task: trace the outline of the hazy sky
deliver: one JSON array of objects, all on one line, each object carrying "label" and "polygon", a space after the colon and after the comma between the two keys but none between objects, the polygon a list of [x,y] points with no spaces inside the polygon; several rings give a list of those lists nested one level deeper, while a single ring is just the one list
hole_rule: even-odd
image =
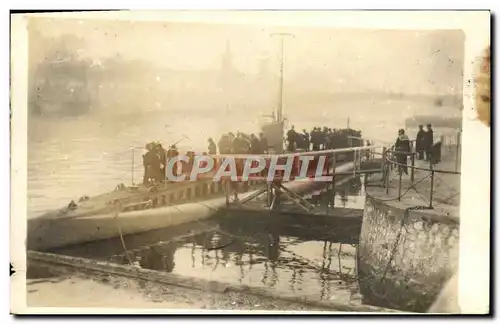
[{"label": "hazy sky", "polygon": [[[285,67],[286,77],[310,84],[318,83],[346,91],[357,91],[370,90],[415,93],[461,93],[464,43],[464,37],[462,31],[419,31],[310,28],[282,28],[278,30],[294,34],[293,38],[287,40],[285,44]],[[41,18],[30,26],[46,37],[55,37],[69,32],[86,40],[87,46],[82,55],[94,58],[120,54],[125,58],[141,58],[168,67],[178,69],[219,69],[222,55],[229,41],[235,67],[245,73],[257,73],[260,59],[268,57],[271,72],[278,72],[277,56],[279,40],[270,36],[275,30],[267,27],[232,25],[208,25],[204,24],[86,20]]]}]

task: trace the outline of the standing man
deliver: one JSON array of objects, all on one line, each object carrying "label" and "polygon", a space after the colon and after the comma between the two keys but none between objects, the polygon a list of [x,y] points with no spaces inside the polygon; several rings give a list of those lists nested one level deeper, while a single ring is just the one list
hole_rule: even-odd
[{"label": "standing man", "polygon": [[319,151],[320,149],[320,141],[321,143],[320,136],[320,132],[318,128],[316,127],[314,127],[310,134],[312,146],[312,151]]},{"label": "standing man", "polygon": [[427,130],[425,133],[425,142],[426,160],[429,162],[432,154],[432,150],[434,142],[433,131],[432,126],[431,124],[427,124]]},{"label": "standing man", "polygon": [[217,147],[213,139],[211,138],[209,138],[208,141],[208,153],[211,155],[216,155],[217,153]]},{"label": "standing man", "polygon": [[290,130],[287,132],[288,150],[288,151],[292,152],[295,150],[297,139],[297,134],[294,129],[294,126],[292,125]]},{"label": "standing man", "polygon": [[258,138],[252,133],[250,136],[250,153],[254,154],[258,154],[261,153],[260,142]]},{"label": "standing man", "polygon": [[159,157],[160,163],[160,171],[161,169],[160,176],[161,178],[158,180],[161,182],[166,181],[166,150],[163,148],[161,143],[157,143],[156,146],[156,151]]},{"label": "standing man", "polygon": [[149,185],[155,182],[157,182],[160,177],[161,169],[160,157],[158,155],[156,151],[156,147],[155,143],[150,143],[146,145],[147,152],[143,157],[143,161],[145,168],[145,173],[143,181],[144,184]]},{"label": "standing man", "polygon": [[426,133],[423,128],[423,125],[419,125],[419,129],[416,138],[416,150],[419,161],[424,159],[424,155],[426,140]]},{"label": "standing man", "polygon": [[230,134],[232,133],[228,134],[223,134],[220,139],[218,143],[219,150],[220,154],[229,154],[231,153],[232,145],[232,140],[233,140]]},{"label": "standing man", "polygon": [[304,145],[305,152],[310,150],[310,134],[305,130],[307,129],[303,129]]},{"label": "standing man", "polygon": [[403,172],[408,175],[407,158],[410,153],[410,142],[408,137],[405,133],[404,129],[400,129],[398,132],[398,137],[395,144],[395,148],[396,160],[398,164],[398,173],[400,174]]}]

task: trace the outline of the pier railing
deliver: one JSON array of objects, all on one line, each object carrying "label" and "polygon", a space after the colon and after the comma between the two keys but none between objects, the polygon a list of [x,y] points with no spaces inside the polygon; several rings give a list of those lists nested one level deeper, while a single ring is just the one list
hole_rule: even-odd
[{"label": "pier railing", "polygon": [[[429,209],[433,209],[438,205],[458,205],[460,193],[460,171],[461,138],[460,133],[454,134],[441,136],[438,141],[434,144],[428,160],[426,155],[424,160],[419,159],[419,153],[415,149],[415,141],[412,141],[411,152],[406,152],[396,151],[394,145],[388,148],[384,148],[382,154],[382,183],[388,195],[396,188],[396,198],[390,200],[401,201],[402,198],[408,195],[424,201]],[[395,186],[390,185],[395,181],[397,182]],[[407,161],[401,164],[401,160]]]}]

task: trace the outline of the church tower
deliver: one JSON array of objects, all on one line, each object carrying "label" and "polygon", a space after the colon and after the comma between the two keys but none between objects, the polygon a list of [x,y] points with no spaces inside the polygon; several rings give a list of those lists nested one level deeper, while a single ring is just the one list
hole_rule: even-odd
[{"label": "church tower", "polygon": [[230,79],[233,74],[233,62],[231,49],[229,39],[228,41],[227,39],[224,53],[222,54],[221,67],[221,73],[224,80],[226,80]]}]

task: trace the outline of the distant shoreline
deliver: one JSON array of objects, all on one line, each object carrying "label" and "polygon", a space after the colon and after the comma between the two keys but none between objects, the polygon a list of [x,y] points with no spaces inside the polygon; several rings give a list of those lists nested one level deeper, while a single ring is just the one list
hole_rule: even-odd
[{"label": "distant shoreline", "polygon": [[455,116],[445,117],[441,115],[419,115],[411,117],[405,119],[405,126],[415,128],[420,125],[424,125],[430,124],[434,127],[440,127],[460,129],[462,128],[462,117]]}]

